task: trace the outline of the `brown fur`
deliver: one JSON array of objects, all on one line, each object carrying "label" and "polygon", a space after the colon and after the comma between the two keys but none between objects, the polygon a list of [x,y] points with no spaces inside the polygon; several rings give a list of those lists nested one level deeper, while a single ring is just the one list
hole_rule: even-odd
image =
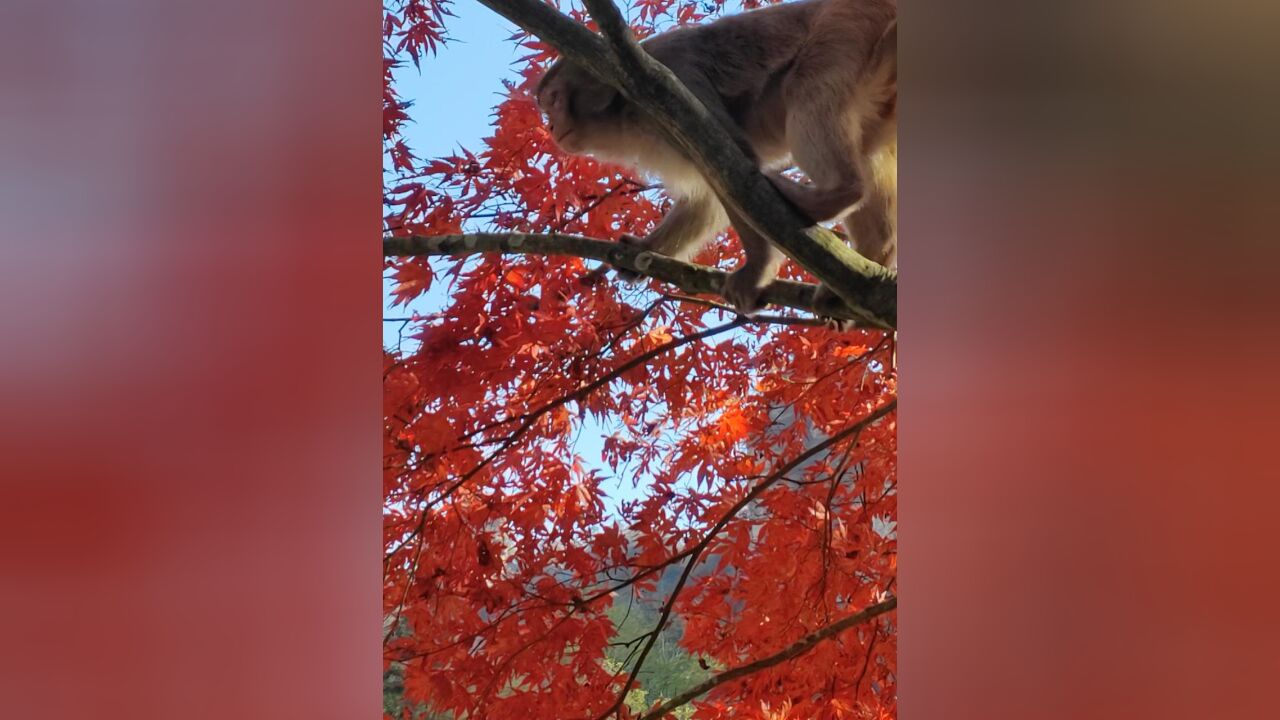
[{"label": "brown fur", "polygon": [[[896,257],[896,0],[800,0],[719,19],[706,25],[681,28],[648,39],[641,44],[650,55],[668,67],[730,132],[781,192],[803,214],[815,222],[840,219],[861,255],[891,267]],[[730,220],[742,241],[746,260],[730,277],[724,294],[741,312],[757,309],[761,291],[775,276],[784,256],[748,225],[723,208],[693,165],[649,125],[642,114],[609,86],[594,79],[581,67],[558,60],[539,83],[537,95],[555,140],[567,152],[589,154],[657,175],[678,202],[660,224],[643,240],[627,235],[622,239],[661,254],[688,260]],[[812,182],[796,183],[777,172],[794,163]]]}]

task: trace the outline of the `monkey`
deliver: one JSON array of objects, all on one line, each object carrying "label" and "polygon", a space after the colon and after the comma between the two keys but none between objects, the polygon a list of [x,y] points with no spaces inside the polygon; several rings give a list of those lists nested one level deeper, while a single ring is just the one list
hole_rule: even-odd
[{"label": "monkey", "polygon": [[[692,92],[785,198],[811,225],[838,219],[860,254],[886,267],[896,267],[896,99],[896,0],[798,0],[724,17],[707,24],[677,28],[645,39],[640,47],[666,67]],[[554,142],[566,153],[589,155],[657,176],[676,202],[645,239],[624,233],[619,240],[658,254],[688,261],[728,223],[738,232],[746,258],[727,278],[722,294],[742,314],[759,310],[761,293],[776,276],[785,256],[732,210],[723,205],[697,170],[620,92],[562,57],[551,64],[535,87],[534,95]],[[795,164],[811,181],[803,185],[782,173]],[[835,295],[819,285],[814,303]]]}]

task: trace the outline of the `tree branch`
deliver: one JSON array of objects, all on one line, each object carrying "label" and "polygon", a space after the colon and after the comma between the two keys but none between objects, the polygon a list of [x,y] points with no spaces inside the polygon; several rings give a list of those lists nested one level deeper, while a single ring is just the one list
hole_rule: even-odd
[{"label": "tree branch", "polygon": [[613,705],[596,719],[604,720],[623,705],[626,696],[638,676],[645,661],[670,617],[677,599],[691,575],[693,569],[713,540],[735,516],[771,487],[785,478],[787,474],[811,458],[818,455],[852,436],[855,444],[864,429],[896,409],[896,398],[882,405],[860,420],[801,453],[754,487],[730,507],[693,548],[685,567],[660,611],[655,627],[650,631],[648,639]]},{"label": "tree branch", "polygon": [[896,608],[898,598],[892,597],[807,635],[792,645],[772,655],[718,674],[667,701],[658,707],[642,716],[639,720],[658,720],[675,709],[690,702],[719,685],[743,677],[802,655],[820,642]]},{"label": "tree branch", "polygon": [[[442,256],[492,252],[571,256],[601,261],[674,285],[686,293],[720,295],[727,272],[644,251],[634,246],[568,234],[475,233],[459,235],[420,236],[384,238],[383,249],[385,257]],[[814,285],[788,280],[775,280],[763,293],[763,303],[806,311],[825,318],[851,321],[860,326],[893,329],[888,320],[878,317],[863,307],[849,307],[836,303],[818,305],[813,302]]]},{"label": "tree branch", "polygon": [[864,308],[891,327],[896,326],[896,274],[857,254],[831,231],[811,224],[790,205],[739,148],[730,133],[668,69],[648,55],[632,38],[620,13],[610,0],[584,0],[594,19],[605,31],[608,42],[539,0],[480,0],[481,3],[560,50],[564,56],[614,87],[646,113],[677,149],[694,163],[722,201],[851,306]]}]

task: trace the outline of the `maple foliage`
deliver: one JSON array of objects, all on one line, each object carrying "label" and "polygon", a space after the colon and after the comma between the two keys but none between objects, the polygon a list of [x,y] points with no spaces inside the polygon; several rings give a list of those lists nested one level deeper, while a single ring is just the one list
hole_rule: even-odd
[{"label": "maple foliage", "polygon": [[[892,335],[876,330],[838,332],[797,314],[740,319],[713,298],[685,298],[659,285],[620,286],[578,257],[490,253],[468,257],[387,260],[396,304],[431,299],[432,311],[415,317],[406,332],[410,347],[384,351],[384,557],[385,662],[403,669],[405,697],[456,718],[590,718],[637,715],[620,700],[628,687],[644,687],[644,673],[630,673],[652,636],[618,637],[610,608],[646,596],[660,609],[659,622],[681,624],[681,647],[715,674],[748,668],[692,702],[693,718],[888,718],[896,715],[896,628],[893,613],[883,613],[814,643],[797,656],[747,667],[893,595],[896,572],[896,381]],[[648,179],[587,158],[564,155],[552,144],[529,90],[556,50],[524,32],[510,38],[521,51],[493,114],[493,124],[480,145],[433,158],[417,158],[402,133],[416,109],[395,91],[395,71],[408,61],[429,71],[433,55],[448,52],[447,26],[456,8],[445,0],[388,0],[385,6],[384,123],[386,233],[391,236],[488,232],[565,232],[606,239],[651,228],[669,202]],[[638,36],[721,12],[723,0],[634,0],[628,15]],[[741,254],[730,231],[696,260],[731,269]],[[629,643],[633,663],[623,668],[604,661],[611,643]],[[584,451],[586,432],[605,436],[595,452]],[[659,594],[659,580],[672,573],[681,581]],[[783,275],[808,280],[803,270],[789,263]],[[588,16],[562,0],[560,7],[582,21]]]}]

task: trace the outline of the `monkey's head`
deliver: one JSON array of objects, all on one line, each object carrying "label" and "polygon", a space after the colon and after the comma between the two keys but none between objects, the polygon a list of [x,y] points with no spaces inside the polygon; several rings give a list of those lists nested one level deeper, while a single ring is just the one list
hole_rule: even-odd
[{"label": "monkey's head", "polygon": [[625,101],[614,88],[600,81],[579,66],[561,59],[556,61],[547,71],[537,86],[536,97],[540,108],[546,116],[548,128],[558,146],[568,153],[585,153],[613,155],[627,148],[627,132],[629,123],[624,113]]}]

